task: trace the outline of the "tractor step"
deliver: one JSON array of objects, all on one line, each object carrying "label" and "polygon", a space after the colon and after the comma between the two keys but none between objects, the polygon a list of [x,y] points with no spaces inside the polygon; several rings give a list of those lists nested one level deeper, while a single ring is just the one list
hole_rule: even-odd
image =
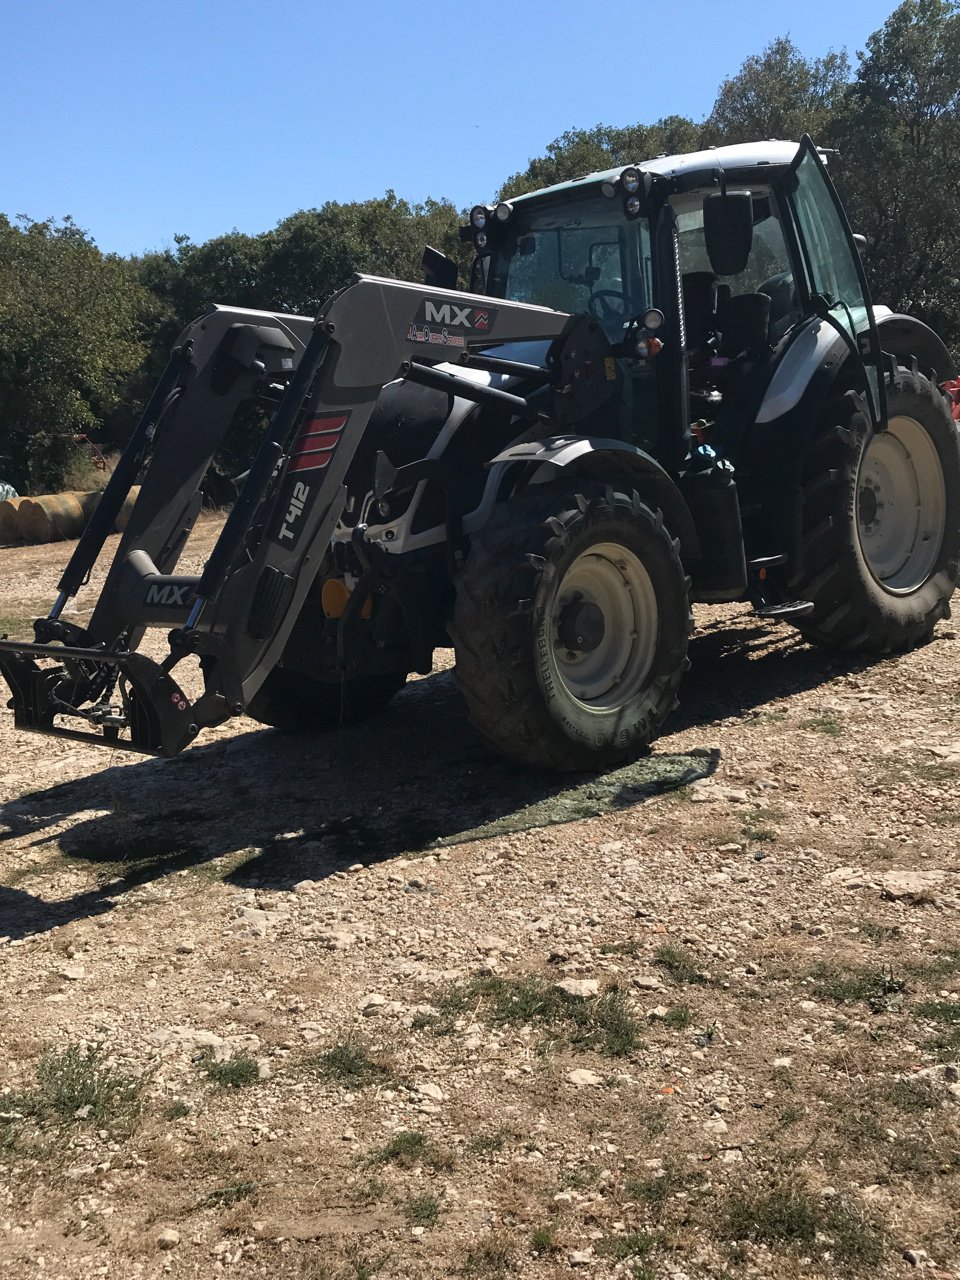
[{"label": "tractor step", "polygon": [[748,562],[749,595],[756,616],[776,620],[783,620],[806,616],[814,610],[814,602],[790,598],[781,570],[788,560],[785,554],[754,558]]}]

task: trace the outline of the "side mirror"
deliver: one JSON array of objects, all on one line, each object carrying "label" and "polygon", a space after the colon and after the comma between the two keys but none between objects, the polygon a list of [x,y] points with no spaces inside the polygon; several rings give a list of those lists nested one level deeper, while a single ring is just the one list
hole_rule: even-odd
[{"label": "side mirror", "polygon": [[713,192],[705,197],[703,202],[704,230],[707,253],[714,272],[721,277],[739,275],[746,267],[752,245],[753,231],[753,202],[750,192]]},{"label": "side mirror", "polygon": [[458,278],[458,264],[447,256],[431,247],[427,246],[424,251],[421,264],[424,270],[424,284],[430,287],[449,289],[453,290],[457,288]]},{"label": "side mirror", "polygon": [[852,238],[861,257],[865,256],[868,249],[868,242],[866,236],[860,233],[853,233]]}]

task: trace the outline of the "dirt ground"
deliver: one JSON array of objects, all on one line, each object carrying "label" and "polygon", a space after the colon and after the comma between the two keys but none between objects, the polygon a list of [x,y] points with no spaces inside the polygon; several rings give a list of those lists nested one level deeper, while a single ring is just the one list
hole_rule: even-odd
[{"label": "dirt ground", "polygon": [[[309,1277],[669,1277],[960,1276],[960,799],[960,641],[950,622],[920,651],[876,662],[830,657],[738,606],[701,611],[680,707],[650,758],[604,777],[554,778],[516,771],[489,752],[467,722],[448,669],[409,683],[382,718],[323,737],[290,738],[239,719],[207,735],[175,761],[161,761],[14,731],[10,712],[0,718],[0,1272],[11,1277]],[[0,549],[0,633],[29,636],[29,619],[50,607],[69,547]],[[199,565],[217,527],[208,522],[189,551]]]}]

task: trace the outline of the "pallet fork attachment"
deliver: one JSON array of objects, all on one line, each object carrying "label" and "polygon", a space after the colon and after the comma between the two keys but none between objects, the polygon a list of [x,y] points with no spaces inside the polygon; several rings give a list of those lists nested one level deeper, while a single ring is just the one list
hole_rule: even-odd
[{"label": "pallet fork attachment", "polygon": [[[360,275],[325,303],[316,319],[218,307],[186,328],[58,585],[59,594],[49,616],[34,623],[35,641],[0,640],[0,672],[10,688],[17,727],[173,757],[205,728],[242,712],[279,659],[343,510],[345,477],[384,384],[405,376],[475,399],[496,397],[519,413],[529,410],[526,400],[432,368],[436,364],[523,340],[552,342],[548,362],[557,421],[570,425],[604,405],[617,390],[608,343],[597,322],[544,308]],[[200,482],[228,427],[242,404],[282,383],[282,394],[239,495],[199,578],[173,572],[200,508]],[[86,583],[123,503],[146,462],[141,490],[87,627],[62,620],[64,605]],[[206,690],[192,703],[170,674],[191,653],[199,658]],[[135,652],[146,627],[169,626],[169,653],[161,663]],[[83,721],[82,730],[57,723],[61,718]],[[500,368],[515,363],[488,355]]]}]

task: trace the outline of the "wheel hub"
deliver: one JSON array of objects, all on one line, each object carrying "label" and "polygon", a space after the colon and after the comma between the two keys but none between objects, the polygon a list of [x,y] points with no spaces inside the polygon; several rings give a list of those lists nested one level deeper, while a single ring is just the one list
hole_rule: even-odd
[{"label": "wheel hub", "polygon": [[591,602],[580,599],[572,601],[563,607],[558,618],[557,627],[558,638],[563,648],[574,653],[585,654],[593,652],[603,641],[606,629],[603,613],[599,606]]},{"label": "wheel hub", "polygon": [[891,594],[908,594],[921,586],[936,565],[942,544],[946,519],[946,489],[939,456],[930,435],[918,421],[905,415],[892,416],[885,430],[871,438],[861,458],[857,484],[857,534],[866,564],[876,581]]}]

